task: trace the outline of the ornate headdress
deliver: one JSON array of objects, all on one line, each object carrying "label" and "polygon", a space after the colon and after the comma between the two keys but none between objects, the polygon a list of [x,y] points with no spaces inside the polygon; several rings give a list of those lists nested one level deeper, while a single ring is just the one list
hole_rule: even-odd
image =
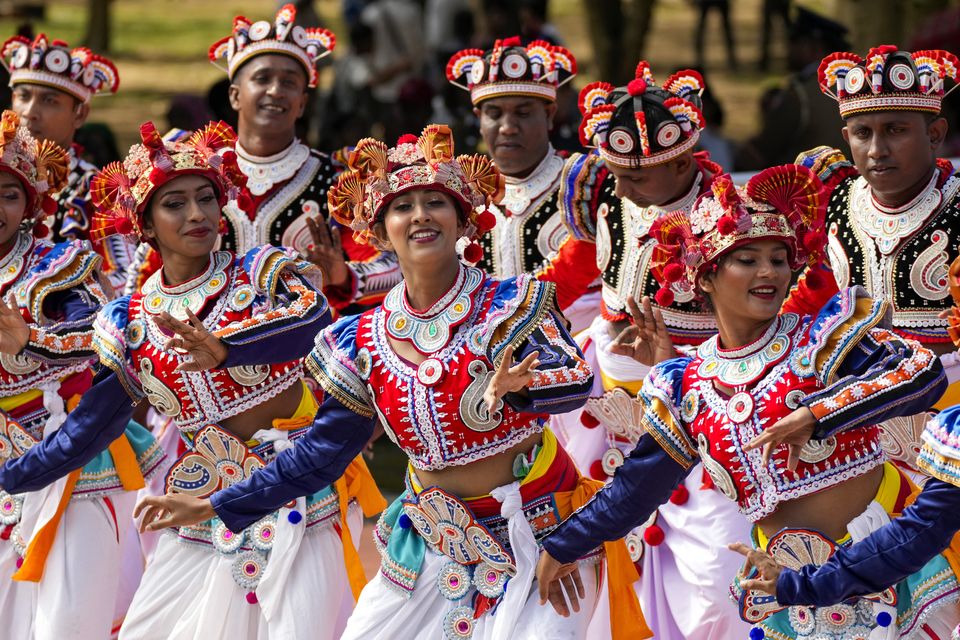
[{"label": "ornate headdress", "polygon": [[432,189],[445,192],[455,200],[467,218],[466,236],[473,241],[466,249],[464,257],[474,263],[483,256],[476,239],[495,225],[495,217],[486,207],[502,198],[504,191],[504,179],[488,157],[481,155],[464,155],[454,158],[454,142],[450,128],[444,125],[428,125],[418,138],[410,133],[402,136],[394,148],[388,149],[386,143],[370,138],[361,139],[351,154],[348,163],[348,170],[341,174],[327,195],[330,214],[339,222],[351,228],[358,242],[369,243],[372,227],[388,204],[399,195],[412,190]]},{"label": "ornate headdress", "polygon": [[[214,43],[209,50],[209,58],[215,65],[225,70],[232,79],[240,66],[255,56],[263,54],[279,54],[293,58],[302,64],[307,74],[309,87],[316,87],[318,78],[316,62],[333,51],[336,39],[334,33],[324,28],[304,28],[294,24],[296,13],[294,5],[286,4],[278,11],[274,23],[264,20],[252,23],[244,16],[235,16],[232,34]],[[217,61],[225,60],[226,66]]]},{"label": "ornate headdress", "polygon": [[688,216],[682,212],[674,212],[655,221],[649,232],[657,241],[652,258],[654,276],[662,287],[656,296],[658,304],[669,307],[673,300],[673,287],[680,291],[696,291],[699,277],[723,255],[739,246],[765,239],[780,239],[787,245],[791,267],[797,270],[805,264],[817,265],[822,259],[826,241],[824,222],[826,200],[824,187],[815,174],[805,167],[791,164],[771,167],[753,176],[743,188],[736,188],[728,174],[723,174],[714,179],[710,192],[701,196]]},{"label": "ornate headdress", "polygon": [[[818,77],[822,92],[839,102],[840,115],[845,118],[856,114],[881,111],[903,110],[939,113],[943,97],[956,87],[960,62],[954,54],[941,50],[923,50],[912,53],[903,51],[892,45],[882,45],[870,49],[865,60],[852,52],[836,52],[826,57],[819,66]],[[955,85],[946,91],[945,82],[949,78]]]},{"label": "ornate headdress", "polygon": [[530,96],[555,102],[558,87],[570,81],[577,73],[576,60],[568,49],[537,40],[523,47],[518,36],[496,41],[493,48],[486,52],[479,49],[464,49],[453,55],[447,64],[446,75],[451,83],[470,92],[473,105],[479,105],[483,100],[505,96]]},{"label": "ornate headdress", "polygon": [[51,141],[34,139],[26,125],[21,125],[21,117],[13,111],[4,110],[0,119],[0,171],[9,172],[18,178],[24,187],[28,201],[23,220],[32,227],[38,237],[44,237],[48,231],[42,224],[43,218],[56,212],[57,205],[52,197],[66,185],[69,166],[69,156],[65,150]]},{"label": "ornate headdress", "polygon": [[207,177],[213,184],[222,207],[229,199],[237,199],[246,179],[239,168],[233,147],[237,137],[230,126],[222,122],[213,122],[184,139],[169,142],[160,136],[152,122],[143,123],[140,129],[142,144],[133,145],[124,161],[111,163],[98,172],[91,181],[91,199],[97,210],[91,227],[91,238],[96,241],[115,234],[133,235],[143,240],[143,214],[150,198],[160,186],[180,175],[195,174]]},{"label": "ornate headdress", "polygon": [[0,58],[10,74],[10,86],[22,83],[46,85],[65,92],[85,103],[94,95],[116,92],[119,85],[119,75],[113,63],[105,57],[94,54],[85,47],[70,49],[66,43],[60,40],[49,41],[42,32],[32,41],[22,36],[15,36],[6,40],[0,53]]},{"label": "ornate headdress", "polygon": [[596,82],[586,85],[580,92],[580,110],[583,115],[580,127],[580,140],[585,146],[598,148],[605,162],[621,167],[633,169],[661,164],[671,160],[694,147],[706,122],[701,111],[700,96],[705,87],[702,76],[694,70],[681,70],[670,76],[661,88],[656,85],[648,63],[641,60],[636,69],[635,78],[624,87],[614,87],[606,82]]}]

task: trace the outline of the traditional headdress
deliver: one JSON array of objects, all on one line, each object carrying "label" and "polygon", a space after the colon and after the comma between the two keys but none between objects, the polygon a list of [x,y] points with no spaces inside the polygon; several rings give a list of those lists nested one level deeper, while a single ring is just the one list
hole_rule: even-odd
[{"label": "traditional headdress", "polygon": [[576,61],[571,52],[565,48],[542,41],[533,41],[524,48],[518,36],[496,41],[493,48],[486,52],[479,49],[464,49],[453,55],[447,64],[446,75],[451,83],[470,92],[472,101],[475,106],[487,99],[505,96],[530,96],[555,102],[558,87],[570,81],[577,73]]},{"label": "traditional headdress", "polygon": [[[955,89],[960,62],[954,54],[941,50],[923,50],[912,53],[898,50],[894,45],[882,45],[870,49],[865,60],[852,52],[836,52],[826,57],[819,66],[818,77],[821,91],[839,102],[840,115],[845,118],[856,114],[881,111],[903,110],[939,113],[943,97]],[[945,86],[946,79],[952,80],[954,84],[948,91]]]},{"label": "traditional headdress", "polygon": [[753,176],[742,189],[735,187],[729,175],[723,174],[714,179],[710,191],[700,197],[689,215],[682,212],[674,212],[655,221],[649,233],[657,240],[652,258],[654,276],[662,286],[656,297],[658,304],[669,307],[674,297],[672,288],[682,291],[696,291],[699,277],[723,255],[739,246],[765,239],[780,239],[787,245],[791,267],[797,270],[805,264],[816,265],[821,261],[826,242],[824,222],[826,200],[824,187],[815,174],[805,167],[790,164],[769,168]]},{"label": "traditional headdress", "polygon": [[[240,66],[255,56],[263,54],[279,54],[293,58],[302,64],[307,74],[309,87],[316,87],[318,78],[316,62],[333,51],[336,39],[334,33],[324,28],[304,28],[294,24],[296,13],[294,5],[286,4],[278,11],[274,23],[263,20],[252,23],[244,16],[235,16],[232,34],[214,43],[209,50],[209,58],[215,65],[225,70],[231,80]],[[225,67],[220,61],[225,60]]]},{"label": "traditional headdress", "polygon": [[455,200],[467,218],[466,236],[472,241],[463,255],[470,262],[481,260],[482,250],[475,240],[495,225],[495,218],[487,208],[492,202],[498,202],[504,193],[504,179],[488,157],[481,155],[464,155],[454,158],[454,142],[450,128],[444,125],[428,125],[418,138],[411,134],[402,136],[394,148],[388,149],[386,143],[370,138],[361,139],[351,154],[348,163],[348,170],[341,174],[327,195],[330,214],[339,222],[351,228],[358,242],[369,243],[372,226],[389,203],[399,195],[412,190],[432,189],[445,192]]},{"label": "traditional headdress", "polygon": [[671,160],[694,147],[706,122],[701,111],[700,96],[705,87],[702,76],[694,70],[681,70],[670,76],[661,88],[656,85],[647,61],[641,61],[636,68],[635,78],[624,87],[614,87],[606,82],[595,82],[587,85],[581,90],[579,99],[581,112],[580,139],[585,146],[598,148],[605,162],[621,167],[633,169],[661,164]]},{"label": "traditional headdress", "polygon": [[69,167],[69,157],[67,152],[54,142],[45,140],[41,141],[34,138],[25,124],[21,125],[21,117],[13,111],[4,110],[0,119],[0,171],[9,172],[18,178],[24,187],[27,197],[27,207],[22,220],[33,229],[38,237],[45,237],[48,231],[42,223],[43,218],[56,212],[57,206],[53,196],[66,185]]},{"label": "traditional headdress", "polygon": [[6,40],[0,53],[0,58],[10,74],[10,86],[22,83],[45,85],[68,93],[82,102],[86,102],[94,95],[116,92],[119,85],[119,78],[117,70],[113,63],[105,57],[94,54],[85,47],[70,49],[66,43],[60,40],[48,41],[46,35],[40,34],[32,41],[22,36],[15,36]]},{"label": "traditional headdress", "polygon": [[246,179],[239,168],[233,147],[237,137],[231,127],[222,121],[211,123],[186,138],[175,141],[163,140],[152,122],[143,123],[140,129],[142,144],[133,145],[124,161],[110,163],[92,178],[90,191],[91,199],[96,208],[90,236],[95,242],[113,234],[132,235],[143,241],[143,215],[149,199],[160,186],[179,175],[194,174],[206,177],[213,183],[221,206],[231,199],[237,199]]}]

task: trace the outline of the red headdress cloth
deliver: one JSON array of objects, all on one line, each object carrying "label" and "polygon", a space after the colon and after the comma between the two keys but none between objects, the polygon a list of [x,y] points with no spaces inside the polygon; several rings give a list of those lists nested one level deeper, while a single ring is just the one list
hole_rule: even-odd
[{"label": "red headdress cloth", "polygon": [[674,291],[697,291],[698,279],[725,254],[742,245],[765,239],[781,240],[787,245],[791,267],[799,270],[804,264],[819,265],[826,242],[824,223],[826,196],[824,187],[815,174],[805,167],[791,164],[768,168],[752,177],[743,188],[736,188],[728,174],[722,174],[713,180],[711,192],[701,195],[688,217],[684,212],[674,212],[657,220],[651,228],[651,234],[656,240],[653,256],[653,274],[662,287],[656,296],[659,305],[670,306],[674,297]]},{"label": "red headdress cloth", "polygon": [[336,41],[334,33],[324,28],[305,28],[295,24],[296,10],[293,4],[285,4],[278,12],[273,23],[265,20],[253,22],[243,16],[235,16],[232,34],[216,42],[210,47],[208,55],[211,62],[227,71],[228,75],[232,80],[238,68],[255,56],[265,54],[278,54],[291,57],[303,65],[308,78],[308,86],[312,88],[317,86],[318,75],[316,65],[317,61],[333,52]]},{"label": "red headdress cloth", "polygon": [[142,143],[133,145],[124,161],[111,163],[98,172],[91,181],[91,199],[96,209],[91,230],[91,238],[96,241],[115,234],[132,235],[143,241],[143,215],[149,199],[159,187],[177,176],[188,174],[202,175],[212,181],[222,207],[229,199],[237,199],[246,179],[237,164],[236,155],[233,149],[236,139],[233,129],[223,121],[211,123],[186,138],[174,142],[166,141],[160,136],[152,122],[143,123],[140,130]]},{"label": "red headdress cloth", "polygon": [[[897,110],[919,111],[939,114],[941,107],[942,99],[955,88],[960,70],[960,62],[954,54],[941,50],[923,50],[912,53],[903,51],[892,45],[882,45],[870,49],[865,60],[855,53],[837,52],[825,57],[818,70],[818,78],[822,92],[839,102],[840,116],[846,117],[862,113]],[[947,90],[945,84],[948,79],[955,84]]]},{"label": "red headdress cloth", "polygon": [[371,138],[361,139],[351,154],[348,163],[348,170],[340,175],[336,183],[328,192],[329,211],[336,220],[352,229],[356,240],[363,243],[369,242],[372,227],[389,202],[401,194],[412,190],[431,189],[445,192],[455,200],[467,217],[466,236],[473,241],[466,249],[465,258],[473,263],[483,256],[475,240],[495,225],[495,217],[486,208],[501,199],[504,192],[504,179],[488,157],[481,155],[462,155],[454,158],[454,142],[450,128],[443,125],[428,125],[418,138],[410,134],[402,136],[395,147],[389,149],[385,143]]},{"label": "red headdress cloth", "polygon": [[9,172],[19,179],[25,190],[28,202],[23,221],[34,228],[38,236],[45,236],[47,231],[42,224],[43,218],[56,212],[56,204],[52,197],[66,185],[69,166],[69,157],[66,151],[57,144],[47,140],[39,141],[31,135],[26,125],[22,123],[19,115],[6,109],[0,118],[0,171]]},{"label": "red headdress cloth", "polygon": [[119,77],[116,67],[109,59],[93,53],[85,47],[70,49],[66,42],[59,40],[49,41],[42,32],[32,41],[22,36],[15,36],[8,39],[0,51],[0,58],[10,74],[10,86],[23,83],[46,85],[65,92],[86,103],[91,96],[116,92],[119,85]]}]

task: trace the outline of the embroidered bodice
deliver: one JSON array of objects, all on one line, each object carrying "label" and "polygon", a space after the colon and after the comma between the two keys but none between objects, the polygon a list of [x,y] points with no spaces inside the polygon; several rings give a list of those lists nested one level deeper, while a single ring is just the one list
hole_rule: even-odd
[{"label": "embroidered bodice", "polygon": [[192,432],[205,425],[234,416],[275,396],[300,380],[303,375],[301,362],[296,360],[267,365],[237,366],[198,372],[178,372],[175,367],[185,360],[181,353],[163,348],[168,338],[153,321],[163,311],[184,319],[188,309],[200,318],[206,329],[228,344],[250,337],[280,333],[327,304],[310,280],[314,270],[287,251],[264,246],[240,257],[225,251],[213,252],[207,270],[194,279],[176,286],[164,285],[161,270],[153,274],[138,293],[112,301],[97,318],[95,345],[102,362],[116,372],[132,397],[137,400],[144,397],[162,414],[171,418],[183,432]]},{"label": "embroidered bodice", "polygon": [[[392,290],[380,307],[338,322],[318,336],[315,348],[305,363],[326,391],[357,412],[378,416],[389,437],[406,452],[415,468],[430,470],[466,464],[501,452],[542,429],[548,415],[583,403],[593,378],[574,343],[559,325],[554,305],[552,284],[540,282],[526,275],[504,281],[487,278],[480,269],[464,267],[450,294],[420,319],[404,309],[400,301],[402,285]],[[493,412],[488,411],[482,396],[505,347],[511,344],[517,348],[515,360],[536,349],[541,363],[524,399],[507,397],[499,402]],[[390,345],[390,339],[411,341],[427,358],[417,366],[401,358]]]},{"label": "embroidered bodice", "polygon": [[[709,189],[712,178],[721,169],[704,157],[698,157],[698,172],[689,190],[675,202],[662,206],[640,207],[629,200],[615,196],[616,180],[596,154],[573,156],[565,168],[561,182],[560,201],[567,227],[574,238],[594,240],[596,244],[596,264],[602,275],[602,315],[613,322],[629,318],[627,299],[632,296],[639,301],[646,295],[652,299],[660,286],[653,277],[651,259],[655,242],[648,231],[657,218],[676,210],[690,212],[697,198]],[[674,284],[674,305],[660,309],[675,344],[698,344],[717,331],[713,317],[696,301],[692,290],[683,290]]]},{"label": "embroidered bodice", "polygon": [[481,237],[480,243],[484,251],[484,258],[476,265],[497,278],[513,277],[522,273],[533,273],[543,268],[557,252],[568,234],[558,207],[558,193],[564,158],[551,147],[545,157],[529,176],[521,179],[506,176],[505,195],[499,206],[490,207],[496,219],[496,226],[488,233]]},{"label": "embroidered bodice", "polygon": [[[960,247],[960,179],[946,163],[938,165],[925,189],[911,202],[893,211],[876,203],[866,179],[858,175],[825,181],[832,190],[827,209],[826,220],[828,235],[827,255],[839,287],[858,285],[865,287],[873,296],[892,301],[893,326],[897,333],[928,343],[947,342],[946,322],[936,316],[951,305],[947,278],[948,268]],[[821,177],[841,171],[836,165],[845,164],[851,174],[853,168],[844,160],[839,160],[821,170]]]},{"label": "embroidered bodice", "polygon": [[[639,396],[645,407],[644,426],[673,458],[688,467],[699,457],[718,489],[737,503],[744,514],[754,522],[775,512],[780,502],[805,496],[862,474],[884,462],[877,426],[870,420],[892,404],[916,397],[917,378],[938,368],[931,352],[900,341],[892,333],[875,327],[886,311],[886,304],[869,300],[848,289],[837,296],[818,316],[802,318],[795,314],[782,314],[757,342],[732,352],[720,349],[716,335],[699,346],[695,357],[672,360],[655,367]],[[767,465],[762,463],[762,450],[744,451],[745,444],[802,405],[809,407],[823,430],[803,448],[795,474],[787,470],[787,447],[777,448]],[[721,388],[733,390],[729,396]]]},{"label": "embroidered bodice", "polygon": [[21,313],[31,329],[29,341],[21,355],[0,354],[0,396],[10,397],[89,368],[95,357],[92,346],[94,316],[107,299],[94,275],[101,259],[81,242],[47,243],[20,232],[9,252],[0,259],[0,296],[5,300],[12,294]]}]

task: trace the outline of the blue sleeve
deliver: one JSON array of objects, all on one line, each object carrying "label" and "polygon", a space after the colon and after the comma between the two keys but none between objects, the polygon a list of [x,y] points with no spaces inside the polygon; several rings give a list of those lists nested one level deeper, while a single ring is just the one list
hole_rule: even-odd
[{"label": "blue sleeve", "polygon": [[327,395],[320,407],[313,426],[306,436],[297,440],[294,447],[282,451],[273,462],[242,482],[214,494],[211,498],[211,502],[218,515],[231,530],[238,532],[297,497],[310,495],[329,485],[342,475],[350,463],[361,451],[373,434],[374,420],[351,411],[332,396]]},{"label": "blue sleeve", "polygon": [[218,367],[223,368],[248,365],[281,363],[302,359],[312,350],[316,336],[333,321],[330,310],[326,309],[320,314],[316,314],[282,334],[275,334],[245,342],[236,342],[229,339],[221,339],[228,350],[227,359]]},{"label": "blue sleeve", "polygon": [[124,433],[133,413],[133,405],[116,374],[104,369],[98,375],[93,386],[83,394],[77,407],[69,413],[63,425],[54,433],[32,447],[19,458],[8,460],[0,469],[0,487],[12,494],[38,490],[88,463]]},{"label": "blue sleeve", "polygon": [[960,528],[960,488],[934,478],[929,480],[915,502],[898,517],[856,544],[839,549],[822,567],[807,565],[799,571],[784,569],[777,580],[777,601],[783,605],[827,606],[841,602],[847,598],[877,593],[896,583],[919,570],[937,554],[943,551]]},{"label": "blue sleeve", "polygon": [[598,491],[590,501],[567,519],[543,541],[543,548],[561,563],[572,562],[585,555],[604,542],[620,539],[636,527],[644,523],[657,508],[668,500],[673,491],[689,472],[669,455],[650,434],[644,434],[634,449],[617,470],[611,482]]}]

